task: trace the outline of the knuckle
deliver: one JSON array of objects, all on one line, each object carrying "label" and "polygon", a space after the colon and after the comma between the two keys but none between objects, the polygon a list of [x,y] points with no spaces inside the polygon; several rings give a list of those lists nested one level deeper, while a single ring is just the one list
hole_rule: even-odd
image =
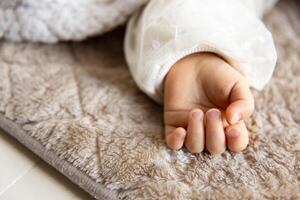
[{"label": "knuckle", "polygon": [[[227,97],[230,93],[231,89],[227,87],[221,87],[216,89],[216,94],[217,94],[221,97]],[[223,85],[229,85],[232,83],[226,83]]]}]

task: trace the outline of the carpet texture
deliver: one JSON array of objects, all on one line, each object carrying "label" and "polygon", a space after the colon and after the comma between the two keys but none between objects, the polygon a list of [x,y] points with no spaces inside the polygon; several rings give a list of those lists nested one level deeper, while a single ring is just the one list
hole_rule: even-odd
[{"label": "carpet texture", "polygon": [[31,44],[17,44],[1,41],[0,46],[0,110],[1,114],[0,123],[1,127],[95,197],[99,199],[221,199],[296,199],[300,199],[300,33],[300,9],[297,1],[287,0],[282,2],[264,19],[274,35],[279,57],[279,61],[273,77],[268,86],[261,92],[254,91],[256,102],[256,112],[247,122],[247,126],[251,133],[250,145],[243,153],[234,154],[228,151],[219,156],[212,156],[207,153],[191,154],[184,149],[175,152],[168,149],[163,139],[162,109],[138,90],[129,73],[125,63],[122,51],[123,30],[118,30],[99,38],[95,38],[81,43],[62,43],[53,45]]}]

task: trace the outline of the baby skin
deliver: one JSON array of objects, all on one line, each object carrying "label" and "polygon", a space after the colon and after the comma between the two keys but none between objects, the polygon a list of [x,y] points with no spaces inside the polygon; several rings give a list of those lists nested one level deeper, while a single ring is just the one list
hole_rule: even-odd
[{"label": "baby skin", "polygon": [[164,110],[165,136],[167,145],[172,149],[177,150],[185,146],[187,150],[193,153],[201,153],[205,148],[212,154],[222,154],[227,148],[234,152],[239,152],[246,148],[249,140],[248,133],[244,120],[251,115],[254,109],[254,100],[247,81],[245,77],[219,56],[211,53],[198,53],[187,56],[173,65],[166,77],[164,85]]}]

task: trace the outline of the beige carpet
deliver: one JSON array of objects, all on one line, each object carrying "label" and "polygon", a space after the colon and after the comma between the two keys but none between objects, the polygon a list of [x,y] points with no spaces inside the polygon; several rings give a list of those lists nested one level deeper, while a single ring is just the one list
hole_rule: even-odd
[{"label": "beige carpet", "polygon": [[266,19],[268,26],[274,34],[279,56],[279,62],[272,80],[262,93],[255,92],[256,111],[251,119],[247,121],[247,125],[252,134],[249,147],[242,153],[236,154],[226,152],[220,156],[211,156],[206,153],[194,155],[184,150],[173,152],[166,148],[163,137],[162,118],[161,107],[155,104],[139,91],[132,80],[125,64],[122,52],[122,30],[118,30],[103,37],[91,39],[82,43],[64,43],[53,45],[31,44],[14,44],[1,41],[0,46],[0,109],[1,115],[0,126],[72,180],[97,198],[153,199],[272,199],[276,197],[283,199],[300,199],[300,193],[300,8],[295,1],[287,0],[281,2]]}]

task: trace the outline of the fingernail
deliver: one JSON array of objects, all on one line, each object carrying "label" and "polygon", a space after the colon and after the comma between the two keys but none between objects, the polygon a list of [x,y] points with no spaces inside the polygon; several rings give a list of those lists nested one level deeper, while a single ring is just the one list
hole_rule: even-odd
[{"label": "fingernail", "polygon": [[210,112],[209,110],[207,114],[209,118],[215,118],[215,119],[220,117],[220,112],[217,110],[210,110]]},{"label": "fingernail", "polygon": [[227,136],[232,137],[230,138],[235,138],[240,136],[240,132],[237,130],[233,128],[227,132]]},{"label": "fingernail", "polygon": [[194,111],[192,114],[192,116],[194,119],[198,119],[202,116],[202,112],[198,111]]},{"label": "fingernail", "polygon": [[235,113],[232,118],[231,121],[232,124],[234,124],[240,121],[241,119],[241,114],[239,113]]}]

